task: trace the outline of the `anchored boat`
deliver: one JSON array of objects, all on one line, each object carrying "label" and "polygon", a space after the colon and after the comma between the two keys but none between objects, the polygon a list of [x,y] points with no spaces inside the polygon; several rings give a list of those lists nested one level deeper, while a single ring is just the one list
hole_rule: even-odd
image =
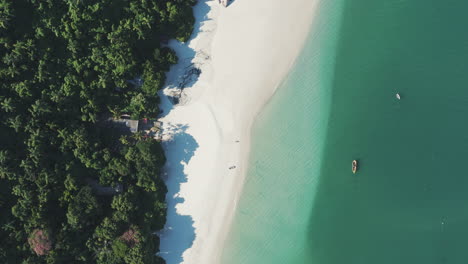
[{"label": "anchored boat", "polygon": [[352,170],[353,174],[355,174],[358,168],[358,164],[357,160],[353,160],[352,163]]}]

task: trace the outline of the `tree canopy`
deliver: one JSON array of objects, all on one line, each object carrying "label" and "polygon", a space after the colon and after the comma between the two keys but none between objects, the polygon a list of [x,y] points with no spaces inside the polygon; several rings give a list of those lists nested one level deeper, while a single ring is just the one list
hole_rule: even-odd
[{"label": "tree canopy", "polygon": [[[177,60],[175,53],[160,42],[172,38],[185,42],[191,34],[194,21],[192,10],[195,0],[0,0],[0,117],[0,236],[2,240],[0,247],[0,263],[165,263],[155,255],[159,246],[158,237],[151,234],[164,226],[166,213],[165,197],[166,188],[160,176],[165,159],[160,143],[151,138],[125,136],[116,128],[106,125],[107,118],[125,113],[135,119],[156,117],[159,113],[157,92],[165,82],[165,73]],[[120,191],[107,195],[97,192],[96,186],[122,187]]]}]

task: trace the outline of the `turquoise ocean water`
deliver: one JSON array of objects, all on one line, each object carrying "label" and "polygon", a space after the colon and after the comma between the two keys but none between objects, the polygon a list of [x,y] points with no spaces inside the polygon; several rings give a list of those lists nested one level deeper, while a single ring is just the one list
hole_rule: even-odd
[{"label": "turquoise ocean water", "polygon": [[331,83],[333,73],[336,44],[341,7],[334,3],[323,3],[320,7],[320,15],[316,22],[303,50],[291,72],[257,119],[252,130],[252,141],[249,170],[233,224],[223,255],[221,263],[237,264],[242,263],[302,263],[307,256],[307,246],[309,221],[318,178],[325,137],[327,116],[329,111]]},{"label": "turquoise ocean water", "polygon": [[[236,217],[223,254],[223,263],[231,263],[394,264],[468,263],[468,1],[456,0],[331,0],[322,2],[320,15],[300,58],[283,85],[259,117],[254,128],[250,168]],[[360,168],[356,176],[351,173],[352,159],[359,159]],[[397,92],[401,94],[401,101],[394,98]]]}]

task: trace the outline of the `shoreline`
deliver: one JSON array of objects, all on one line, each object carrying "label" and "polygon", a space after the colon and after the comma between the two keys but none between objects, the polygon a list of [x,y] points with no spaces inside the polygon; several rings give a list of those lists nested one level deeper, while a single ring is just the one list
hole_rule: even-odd
[{"label": "shoreline", "polygon": [[181,83],[179,77],[192,67],[202,70],[200,77],[195,75],[181,93],[180,104],[173,106],[167,96],[161,95],[163,134],[166,140],[164,146],[167,156],[166,173],[168,212],[166,227],[160,233],[161,243],[160,254],[169,264],[180,263],[218,263],[227,237],[246,175],[250,148],[251,127],[255,119],[291,69],[305,42],[319,1],[293,0],[286,3],[282,1],[257,0],[254,4],[244,0],[236,0],[226,9],[214,1],[199,1],[194,9],[196,22],[193,37],[186,45],[171,41],[168,46],[176,50],[180,62],[168,73],[167,85],[163,93],[167,95],[178,90],[175,86]]}]

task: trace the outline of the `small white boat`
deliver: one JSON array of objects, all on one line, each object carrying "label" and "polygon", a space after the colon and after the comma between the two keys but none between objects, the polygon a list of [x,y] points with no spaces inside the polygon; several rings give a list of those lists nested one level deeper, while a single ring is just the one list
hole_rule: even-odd
[{"label": "small white boat", "polygon": [[398,93],[397,92],[396,97],[399,101],[401,98],[400,94]]},{"label": "small white boat", "polygon": [[352,170],[353,174],[355,174],[358,168],[358,164],[357,160],[353,160],[352,163]]}]

